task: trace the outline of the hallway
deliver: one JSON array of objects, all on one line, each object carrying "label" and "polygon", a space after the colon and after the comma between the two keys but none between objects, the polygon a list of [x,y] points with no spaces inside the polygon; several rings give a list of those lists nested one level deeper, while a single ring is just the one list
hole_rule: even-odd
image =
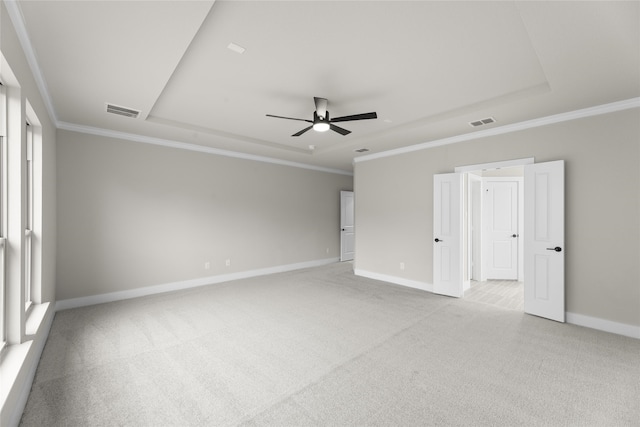
[{"label": "hallway", "polygon": [[464,300],[479,302],[508,309],[524,311],[524,283],[511,280],[489,280],[485,282],[471,281],[471,288],[464,293]]}]

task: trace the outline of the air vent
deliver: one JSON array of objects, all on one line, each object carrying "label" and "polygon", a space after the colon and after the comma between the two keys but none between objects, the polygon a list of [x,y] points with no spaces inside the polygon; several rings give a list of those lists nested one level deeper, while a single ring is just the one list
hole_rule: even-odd
[{"label": "air vent", "polygon": [[487,118],[475,121],[469,122],[469,125],[473,127],[476,127],[493,123],[495,123],[495,119],[492,117],[488,117],[490,118]]},{"label": "air vent", "polygon": [[106,111],[109,113],[120,115],[132,118],[136,118],[140,115],[140,111],[128,108],[107,103],[106,106]]},{"label": "air vent", "polygon": [[358,149],[354,150],[355,152],[360,153],[368,152],[370,150],[367,148],[360,148],[362,149]]}]

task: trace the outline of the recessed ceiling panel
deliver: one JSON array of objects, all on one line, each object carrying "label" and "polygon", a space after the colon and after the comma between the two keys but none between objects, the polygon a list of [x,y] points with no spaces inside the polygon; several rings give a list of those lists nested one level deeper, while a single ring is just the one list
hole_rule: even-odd
[{"label": "recessed ceiling panel", "polygon": [[[514,3],[402,2],[219,2],[215,6],[153,108],[151,117],[239,135],[281,144],[302,145],[314,144],[320,150],[354,136],[373,133],[390,127],[383,119],[392,120],[395,127],[490,100],[509,96],[546,83],[545,76]],[[353,133],[345,137],[338,134],[308,132],[298,138],[289,136],[305,127],[304,123],[267,118],[266,113],[306,119],[313,119],[313,96],[328,98],[331,117],[377,111],[379,120],[343,123]],[[241,56],[226,47],[231,43],[241,45],[245,50]]]},{"label": "recessed ceiling panel", "polygon": [[[72,124],[66,128],[90,127],[128,133],[136,140],[148,137],[348,170],[357,150],[364,147],[375,153],[622,100],[640,97],[640,1],[559,2],[555,1],[223,1],[150,0],[142,1],[69,1],[47,0],[10,3],[19,9],[59,121]],[[297,138],[291,137],[308,123],[266,117],[266,113],[311,120],[315,96],[328,99],[328,112],[333,117],[376,111],[378,119],[339,123],[351,134],[307,132]],[[105,103],[141,112],[136,119],[106,112]],[[491,116],[497,122],[475,129],[467,123]]]}]

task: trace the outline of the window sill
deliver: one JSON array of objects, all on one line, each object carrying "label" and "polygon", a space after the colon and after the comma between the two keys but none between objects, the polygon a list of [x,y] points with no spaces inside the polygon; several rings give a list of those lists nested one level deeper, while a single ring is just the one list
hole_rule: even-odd
[{"label": "window sill", "polygon": [[33,339],[42,324],[45,317],[48,311],[50,303],[49,302],[41,304],[32,304],[26,318],[25,327],[25,341]]},{"label": "window sill", "polygon": [[0,396],[0,403],[3,409],[10,391],[15,383],[19,373],[26,360],[27,356],[32,345],[33,341],[28,341],[19,345],[10,345],[5,348],[0,363],[0,377],[2,377],[2,384]]}]

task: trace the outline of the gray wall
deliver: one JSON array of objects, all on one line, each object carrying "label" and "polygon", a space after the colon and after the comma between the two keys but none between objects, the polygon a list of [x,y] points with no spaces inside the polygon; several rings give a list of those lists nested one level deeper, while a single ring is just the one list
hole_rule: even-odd
[{"label": "gray wall", "polygon": [[[384,158],[356,163],[355,172],[356,251],[355,268],[368,272],[432,284],[433,194],[433,174],[451,172],[458,166],[532,157],[538,162],[564,159],[566,178],[566,225],[565,229],[566,265],[566,308],[568,312],[634,325],[640,324],[640,110],[630,110],[577,120]],[[399,262],[405,262],[405,271],[399,269]]]},{"label": "gray wall", "polygon": [[[59,130],[58,135],[58,230],[57,299],[61,300],[127,290],[212,276],[339,257],[339,191],[352,189],[352,177],[285,166],[193,152]],[[205,262],[212,263],[209,271],[204,268]],[[231,259],[231,266],[225,266],[225,259]]]}]

